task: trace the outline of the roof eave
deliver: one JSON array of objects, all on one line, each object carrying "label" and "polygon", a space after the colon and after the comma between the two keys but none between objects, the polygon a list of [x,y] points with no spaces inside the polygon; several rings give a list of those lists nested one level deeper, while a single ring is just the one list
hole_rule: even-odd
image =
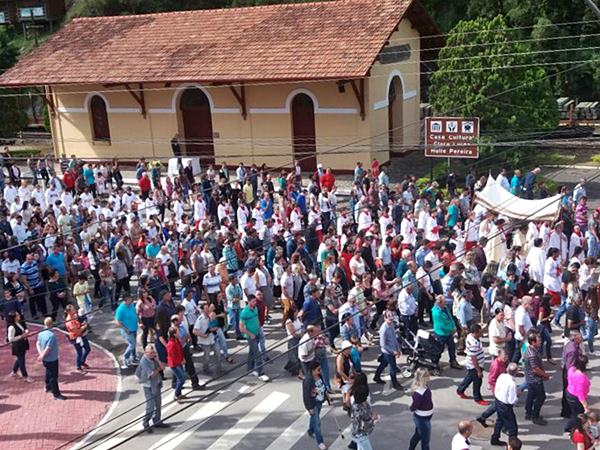
[{"label": "roof eave", "polygon": [[338,74],[330,76],[309,78],[303,77],[296,78],[292,77],[288,78],[264,78],[198,79],[150,79],[140,80],[136,79],[126,80],[108,79],[91,81],[86,80],[63,82],[44,81],[28,82],[3,83],[0,76],[0,88],[3,89],[28,88],[28,87],[57,86],[101,85],[140,84],[150,84],[163,83],[178,84],[191,83],[221,85],[226,85],[243,83],[248,84],[271,83],[289,83],[308,82],[329,81],[353,79],[361,79],[368,75],[368,70],[360,74],[355,73],[351,74]]}]

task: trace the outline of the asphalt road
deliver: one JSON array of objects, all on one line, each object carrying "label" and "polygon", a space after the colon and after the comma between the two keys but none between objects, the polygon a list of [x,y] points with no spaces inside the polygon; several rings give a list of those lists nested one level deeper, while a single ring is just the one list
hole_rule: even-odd
[{"label": "asphalt road", "polygon": [[[287,348],[285,344],[270,352],[272,361],[265,370],[273,380],[266,384],[250,375],[234,381],[245,372],[245,365],[215,383],[210,383],[205,391],[183,391],[190,394],[183,404],[173,403],[170,381],[165,382],[166,391],[163,396],[163,418],[173,427],[165,430],[157,430],[152,434],[139,434],[142,429],[139,417],[143,410],[143,397],[132,370],[123,371],[121,400],[106,424],[100,427],[80,449],[105,449],[122,448],[140,450],[207,449],[264,450],[288,449],[299,450],[317,448],[316,442],[307,436],[308,418],[302,404],[300,381],[287,375],[283,368],[287,356],[278,357]],[[485,408],[469,400],[460,400],[454,390],[465,372],[446,368],[439,377],[434,377],[431,384],[435,409],[431,450],[448,450],[458,421],[464,419],[472,419]],[[394,391],[389,383],[384,386],[371,384],[374,409],[382,416],[370,438],[375,449],[408,448],[408,442],[413,432],[412,416],[408,408],[411,396]],[[523,406],[516,408],[524,449],[564,450],[572,447],[563,432],[564,422],[559,416],[561,384],[559,369],[555,366],[549,366],[552,378],[546,385],[548,398],[541,413],[550,423],[544,427],[525,422]],[[340,397],[336,394],[333,408],[325,407],[322,413],[322,429],[326,444],[332,449],[344,449],[349,442],[349,419],[340,408]],[[96,331],[108,327],[98,341],[107,344],[119,344],[121,339],[110,323],[108,314],[97,317]],[[484,429],[477,422],[472,440],[474,450],[493,448],[488,444],[491,428]],[[273,325],[266,325],[268,347],[275,346],[284,335],[275,312]],[[370,381],[376,365],[377,349],[372,348],[363,355],[364,366]],[[246,362],[246,349],[244,343],[231,341],[236,364]],[[591,407],[597,406],[600,392],[597,386],[592,386]],[[592,357],[592,374],[598,369],[599,357]],[[555,356],[559,359],[561,344],[555,343]],[[483,395],[490,398],[485,379]],[[340,434],[338,426],[343,430],[344,439]],[[201,362],[196,355],[197,368]],[[409,387],[409,380],[405,380],[404,385]]]}]

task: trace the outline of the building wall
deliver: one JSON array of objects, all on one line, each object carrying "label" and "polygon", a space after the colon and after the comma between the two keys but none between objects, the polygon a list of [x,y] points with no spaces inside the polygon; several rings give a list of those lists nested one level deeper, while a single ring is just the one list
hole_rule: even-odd
[{"label": "building wall", "polygon": [[[382,101],[386,101],[390,77],[399,72],[404,83],[403,123],[409,124],[404,131],[404,143],[417,144],[419,140],[419,39],[408,39],[411,49],[410,60],[392,64],[376,63],[371,70],[371,78],[365,80],[365,93],[366,120],[361,120],[359,105],[350,84],[345,84],[345,92],[340,92],[335,82],[280,83],[246,86],[247,120],[242,120],[241,108],[228,86],[198,86],[206,93],[211,103],[215,158],[217,165],[223,161],[233,165],[243,161],[246,164],[267,164],[270,168],[288,165],[289,168],[293,160],[291,101],[295,93],[304,92],[315,100],[315,128],[317,137],[317,161],[334,169],[352,169],[358,160],[367,164],[375,155],[382,163],[388,160],[388,124],[387,105],[382,105]],[[76,154],[80,157],[108,159],[113,157],[136,159],[140,157],[171,157],[170,141],[178,130],[183,135],[178,99],[185,88],[194,84],[166,86],[163,84],[144,85],[147,116],[143,118],[139,104],[123,87],[106,87],[100,85],[72,86],[53,89],[59,112],[53,120],[53,128],[57,143],[57,156]],[[95,91],[106,99],[110,127],[111,143],[93,142],[88,102]],[[418,37],[418,34],[405,19],[391,38],[390,45],[407,42],[407,38]]]},{"label": "building wall", "polygon": [[[371,134],[371,147],[381,163],[387,160],[388,138],[388,99],[389,87],[394,77],[400,76],[403,87],[403,141],[402,146],[394,148],[395,152],[408,150],[413,146],[417,146],[420,142],[421,129],[419,109],[420,105],[420,44],[418,31],[414,29],[408,19],[404,19],[399,25],[398,30],[393,33],[385,47],[398,46],[405,44],[410,44],[410,57],[406,60],[398,63],[382,64],[378,61],[372,66],[369,88],[369,106]],[[379,154],[377,150],[383,150]]]}]

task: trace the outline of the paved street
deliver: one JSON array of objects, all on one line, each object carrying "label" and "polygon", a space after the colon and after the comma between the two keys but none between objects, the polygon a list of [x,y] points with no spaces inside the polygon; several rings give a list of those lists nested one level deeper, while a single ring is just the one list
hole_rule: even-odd
[{"label": "paved street", "polygon": [[[75,366],[75,352],[65,335],[57,332],[60,351],[59,361],[60,365],[59,384],[62,394],[67,397],[67,401],[55,401],[51,394],[44,393],[44,368],[41,361],[37,360],[37,353],[35,349],[36,335],[29,338],[31,348],[27,355],[26,364],[29,375],[34,382],[28,383],[20,379],[16,380],[9,377],[14,359],[8,345],[0,349],[0,368],[2,391],[0,395],[0,414],[2,421],[0,440],[2,448],[44,449],[52,449],[72,440],[76,441],[99,423],[109,411],[119,389],[119,377],[112,356],[94,345],[87,361],[90,368],[86,374],[78,373]],[[0,321],[0,336],[6,336],[5,321]],[[30,325],[31,332],[35,333],[41,327]]]},{"label": "paved street", "polygon": [[[111,416],[119,418],[105,425],[81,448],[92,449],[130,448],[143,450],[198,449],[274,450],[279,449],[316,449],[316,443],[307,436],[308,417],[302,405],[300,381],[284,374],[285,356],[279,357],[285,344],[270,352],[272,360],[266,371],[274,380],[266,385],[250,375],[229,385],[238,376],[244,374],[245,366],[237,369],[217,383],[210,382],[206,391],[183,391],[189,394],[183,404],[173,403],[170,381],[165,382],[163,398],[163,416],[174,428],[134,436],[142,430],[139,418],[143,408],[140,404],[143,399],[131,370],[124,372],[122,389],[126,393]],[[431,450],[447,450],[457,422],[462,419],[472,418],[484,409],[471,401],[458,399],[454,391],[464,372],[448,369],[439,377],[434,377],[432,384],[435,407]],[[375,449],[392,448],[404,449],[413,431],[412,416],[408,409],[410,398],[391,389],[389,384],[383,387],[371,383],[374,408],[382,415],[371,440]],[[544,428],[524,421],[523,407],[516,408],[525,450],[564,450],[570,445],[562,433],[564,422],[558,415],[560,402],[560,374],[555,367],[547,367],[553,375],[547,386],[548,398],[542,412],[550,424]],[[339,396],[335,396],[334,408],[325,407],[322,413],[325,442],[334,450],[343,449],[349,442],[349,418],[341,410]],[[474,449],[488,449],[490,429],[485,430],[475,422]],[[273,325],[266,325],[268,348],[275,346],[283,336],[276,319]],[[364,366],[371,379],[376,364],[377,350],[372,348],[364,354]],[[245,362],[246,353],[244,343],[232,341],[235,363],[234,367]],[[121,340],[114,331],[103,336],[105,342],[117,343]],[[596,404],[600,389],[594,385],[592,395],[592,408]],[[595,370],[599,364],[597,358],[591,358]],[[560,345],[555,343],[555,354],[558,359]],[[338,432],[338,424],[343,430],[344,440]],[[490,397],[486,387],[484,394]],[[211,395],[217,389],[219,394]]]}]

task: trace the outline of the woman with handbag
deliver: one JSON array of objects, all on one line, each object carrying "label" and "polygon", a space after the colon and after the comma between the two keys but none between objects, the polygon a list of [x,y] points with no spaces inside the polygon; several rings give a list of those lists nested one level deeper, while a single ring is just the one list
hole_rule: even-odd
[{"label": "woman with handbag", "polygon": [[17,378],[19,377],[18,372],[20,370],[22,378],[29,383],[35,381],[29,377],[26,369],[25,360],[25,356],[29,348],[29,343],[27,338],[29,333],[20,313],[16,311],[12,311],[7,315],[8,330],[7,328],[8,340],[11,344],[12,350],[12,355],[16,357],[11,374],[12,377]]}]

